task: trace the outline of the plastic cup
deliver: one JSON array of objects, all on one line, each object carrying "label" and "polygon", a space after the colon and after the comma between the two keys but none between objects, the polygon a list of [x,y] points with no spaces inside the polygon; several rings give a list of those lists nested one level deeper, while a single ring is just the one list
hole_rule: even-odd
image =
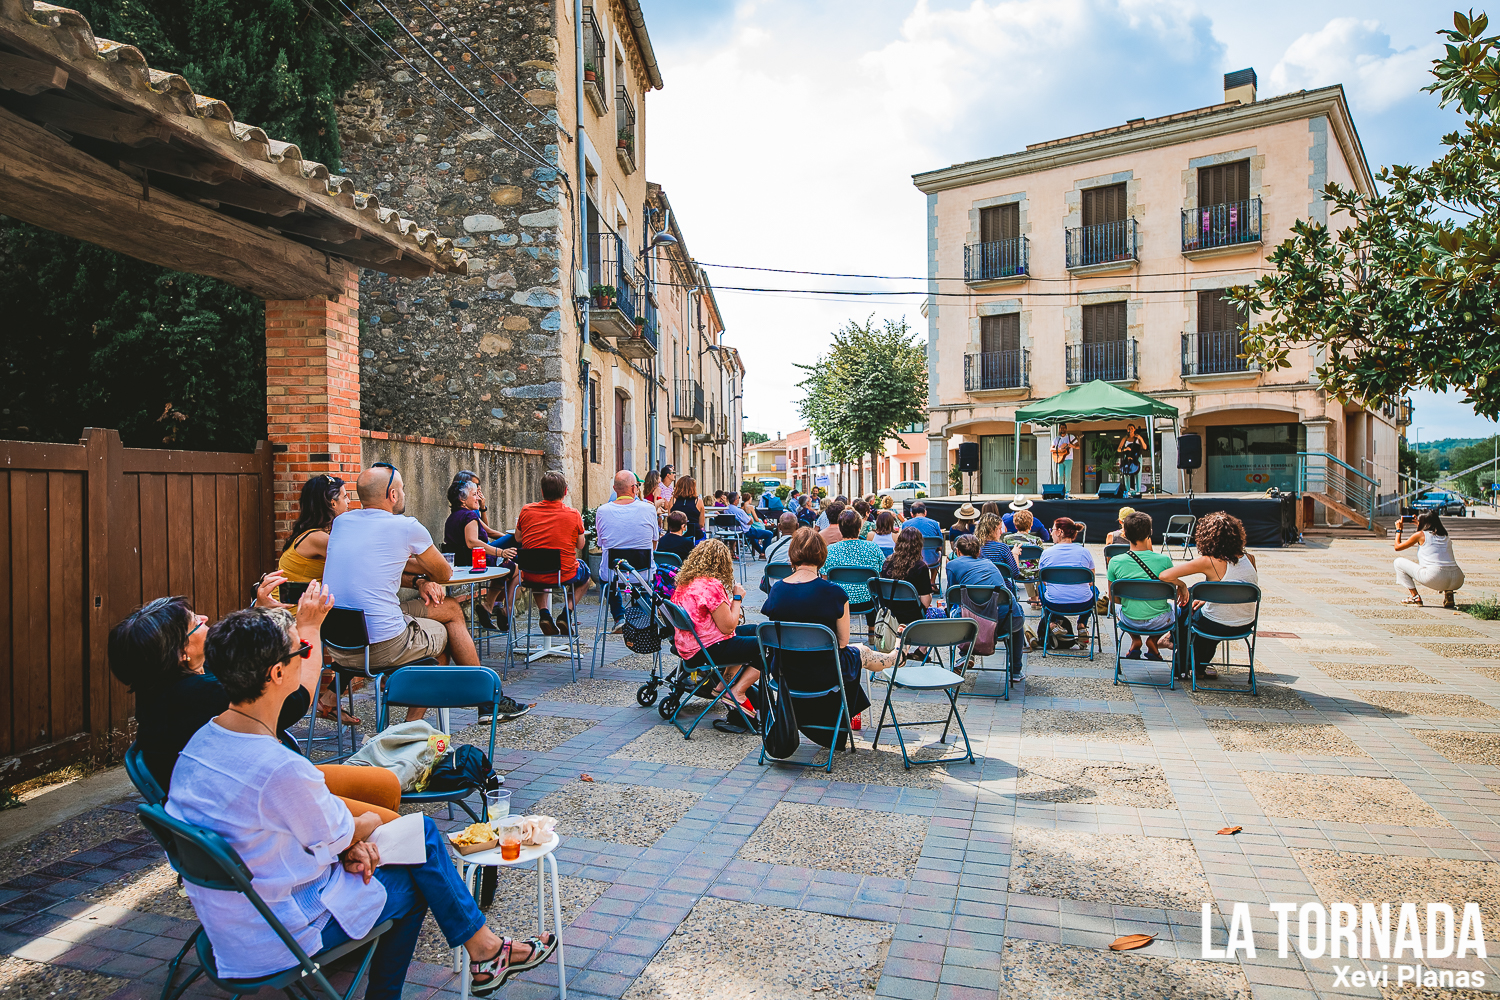
[{"label": "plastic cup", "polygon": [[450,552],[451,553],[443,553],[443,557],[450,567],[455,566],[455,554]]},{"label": "plastic cup", "polygon": [[509,815],[509,803],[511,795],[511,790],[498,788],[484,791],[489,819],[492,823]]},{"label": "plastic cup", "polygon": [[498,833],[502,861],[518,861],[521,851],[521,825],[515,821],[511,821],[500,827]]}]

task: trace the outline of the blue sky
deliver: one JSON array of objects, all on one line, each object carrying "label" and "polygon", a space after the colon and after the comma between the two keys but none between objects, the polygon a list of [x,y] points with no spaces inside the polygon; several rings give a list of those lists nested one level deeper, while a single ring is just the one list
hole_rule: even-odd
[{"label": "blue sky", "polygon": [[[1459,119],[1420,91],[1453,7],[1425,2],[1289,0],[1226,3],[1156,0],[641,0],[666,84],[648,101],[648,176],[666,187],[695,258],[706,263],[889,275],[924,274],[923,198],[910,183],[911,173],[1023,148],[1028,143],[1220,101],[1223,72],[1254,66],[1263,96],[1343,82],[1371,165],[1430,161]],[[730,291],[732,285],[885,290],[914,286],[710,268],[732,343],[747,357],[746,427],[771,433],[797,428],[794,362],[814,358],[842,319],[871,313],[920,325],[919,296],[821,299]],[[1456,399],[1417,394],[1417,421],[1424,439],[1494,432]]]}]

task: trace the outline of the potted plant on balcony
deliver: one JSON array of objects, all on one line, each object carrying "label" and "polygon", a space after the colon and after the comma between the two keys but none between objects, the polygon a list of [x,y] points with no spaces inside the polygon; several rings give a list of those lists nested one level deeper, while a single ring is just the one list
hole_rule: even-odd
[{"label": "potted plant on balcony", "polygon": [[646,325],[646,321],[644,317],[637,317],[635,320],[635,336],[638,340],[644,336],[644,330]]},{"label": "potted plant on balcony", "polygon": [[618,149],[629,152],[632,150],[633,142],[633,133],[631,128],[627,127],[621,127],[617,133],[617,143]]},{"label": "potted plant on balcony", "polygon": [[593,298],[595,308],[604,309],[615,308],[617,302],[618,290],[615,286],[606,284],[599,284],[591,287],[590,292]]},{"label": "potted plant on balcony", "polygon": [[590,62],[585,62],[583,71],[585,82],[596,82],[597,78],[597,71],[595,65]]}]

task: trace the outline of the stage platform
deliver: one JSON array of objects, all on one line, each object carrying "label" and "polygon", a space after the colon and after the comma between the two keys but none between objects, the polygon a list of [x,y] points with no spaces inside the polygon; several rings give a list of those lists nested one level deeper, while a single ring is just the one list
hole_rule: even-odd
[{"label": "stage platform", "polygon": [[[1274,499],[1257,494],[1196,494],[1190,499],[1185,495],[1154,495],[1125,500],[1082,497],[1063,500],[1042,500],[1032,496],[1031,514],[1045,525],[1060,517],[1068,517],[1087,526],[1086,541],[1096,545],[1118,526],[1116,516],[1120,507],[1127,506],[1152,515],[1157,540],[1172,514],[1192,514],[1200,517],[1213,511],[1227,511],[1242,521],[1246,529],[1248,546],[1279,547],[1298,540],[1295,500],[1291,494]],[[924,499],[929,514],[946,528],[953,523],[955,510],[971,500],[967,497],[950,497]],[[999,502],[1003,513],[1014,496],[975,496],[972,501],[976,509],[990,501]]]}]

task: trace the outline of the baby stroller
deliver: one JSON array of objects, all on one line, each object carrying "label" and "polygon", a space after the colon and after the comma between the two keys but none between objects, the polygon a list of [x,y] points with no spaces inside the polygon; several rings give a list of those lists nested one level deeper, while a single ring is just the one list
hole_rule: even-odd
[{"label": "baby stroller", "polygon": [[675,593],[676,568],[664,566],[655,568],[649,581],[637,569],[622,561],[617,568],[616,581],[623,609],[623,642],[633,653],[653,655],[653,661],[649,680],[638,688],[637,701],[643,707],[649,707],[657,702],[659,688],[676,674],[664,675],[662,669],[662,642],[671,636],[672,630],[663,623],[660,611],[663,602]]}]

